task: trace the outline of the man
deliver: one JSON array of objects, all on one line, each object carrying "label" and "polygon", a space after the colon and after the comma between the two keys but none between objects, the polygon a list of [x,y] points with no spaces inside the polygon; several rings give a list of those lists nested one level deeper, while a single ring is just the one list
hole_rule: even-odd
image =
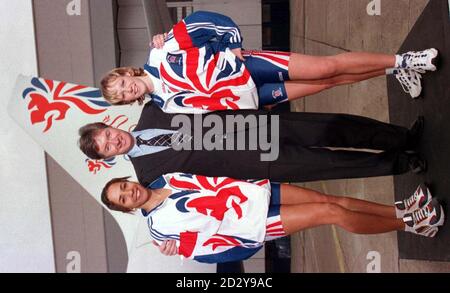
[{"label": "man", "polygon": [[[179,127],[172,127],[171,122],[175,115],[163,113],[152,101],[145,105],[136,129],[130,133],[99,123],[86,125],[80,129],[80,149],[91,159],[104,159],[124,154],[129,154],[139,181],[144,187],[151,183],[162,174],[178,172],[217,177],[223,176],[240,179],[268,179],[278,182],[299,182],[334,179],[371,177],[405,173],[409,171],[420,172],[424,170],[425,164],[412,150],[420,137],[423,126],[423,119],[418,119],[411,130],[359,116],[339,114],[299,113],[283,113],[276,115],[264,110],[241,110],[232,113],[247,118],[254,115],[259,123],[255,126],[243,125],[219,138],[224,145],[238,134],[243,132],[247,138],[251,137],[250,132],[256,130],[279,131],[279,141],[271,142],[273,147],[279,142],[279,154],[273,161],[263,161],[260,156],[266,151],[259,147],[255,150],[175,150],[174,136],[179,140],[193,142],[196,138],[180,132]],[[385,150],[381,153],[341,150],[331,150],[326,147],[353,148]],[[217,115],[224,121],[231,113],[224,111],[204,115],[202,119],[206,119],[211,115]],[[191,122],[191,127],[194,131],[195,116],[186,115]],[[279,117],[279,127],[272,127]],[[261,123],[261,118],[268,118],[267,123]],[[212,128],[206,127],[202,133]]]}]

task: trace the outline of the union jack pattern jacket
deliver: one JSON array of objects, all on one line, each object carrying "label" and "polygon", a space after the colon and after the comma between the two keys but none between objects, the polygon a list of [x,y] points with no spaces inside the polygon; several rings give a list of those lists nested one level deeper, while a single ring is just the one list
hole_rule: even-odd
[{"label": "union jack pattern jacket", "polygon": [[231,50],[242,46],[242,39],[239,28],[230,18],[216,13],[201,11],[197,11],[175,25],[169,33],[162,49],[151,49],[147,63],[143,66],[156,88],[151,97],[165,113],[184,113],[199,114],[219,110],[258,109],[259,102],[256,86],[243,62],[236,57]]},{"label": "union jack pattern jacket", "polygon": [[269,180],[244,181],[223,177],[208,177],[179,173],[165,174],[151,184],[150,188],[163,188],[172,190],[172,194],[165,201],[148,213],[143,211],[144,216],[146,216],[151,238],[160,243],[165,240],[176,240],[179,248],[179,254],[189,259],[207,263],[219,263],[247,259],[257,252],[263,245],[266,235],[266,224],[271,193]]}]

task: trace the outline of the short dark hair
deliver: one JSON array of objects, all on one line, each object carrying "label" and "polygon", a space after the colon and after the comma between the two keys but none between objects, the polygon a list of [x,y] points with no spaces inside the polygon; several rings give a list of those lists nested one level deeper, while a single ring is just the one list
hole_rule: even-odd
[{"label": "short dark hair", "polygon": [[114,178],[108,182],[107,182],[102,191],[101,195],[101,199],[102,203],[110,209],[116,211],[125,212],[123,213],[128,213],[132,211],[132,209],[125,208],[119,205],[117,205],[111,202],[108,197],[108,190],[111,185],[115,183],[124,182],[128,182],[129,177],[123,177],[119,178]]},{"label": "short dark hair", "polygon": [[97,160],[104,159],[103,155],[100,155],[96,146],[95,137],[98,131],[110,127],[102,122],[95,123],[87,124],[79,129],[79,133],[80,137],[78,143],[80,150],[87,156],[92,159]]}]

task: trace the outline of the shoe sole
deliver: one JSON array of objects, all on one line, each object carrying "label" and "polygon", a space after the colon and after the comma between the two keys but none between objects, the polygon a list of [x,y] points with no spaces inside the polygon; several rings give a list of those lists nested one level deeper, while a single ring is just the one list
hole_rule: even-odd
[{"label": "shoe sole", "polygon": [[429,71],[436,71],[437,69],[437,67],[439,59],[439,51],[437,49],[433,48],[429,50],[432,52],[431,64],[435,67]]},{"label": "shoe sole", "polygon": [[434,206],[440,209],[440,215],[439,219],[437,223],[433,224],[433,226],[443,226],[445,222],[445,215],[444,210],[441,204],[435,199],[433,199],[433,206]]},{"label": "shoe sole", "polygon": [[[435,199],[433,199],[432,202],[433,210],[436,210],[436,215],[432,217],[429,221],[431,221],[429,223],[430,227],[436,227],[443,226],[445,221],[445,215],[444,210],[441,204]],[[434,220],[433,218],[437,217],[438,217],[436,222],[431,224],[435,219]]]}]

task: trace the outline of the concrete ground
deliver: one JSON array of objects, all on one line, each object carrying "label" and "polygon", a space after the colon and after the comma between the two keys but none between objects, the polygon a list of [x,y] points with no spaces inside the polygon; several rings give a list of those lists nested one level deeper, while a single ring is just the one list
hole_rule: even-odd
[{"label": "concrete ground", "polygon": [[[368,51],[394,54],[398,49],[429,0],[381,0],[381,16],[368,16],[366,8],[371,0],[291,0],[291,51],[315,55],[330,55],[348,51]],[[369,236],[355,235],[333,226],[310,229],[292,236],[292,272],[366,272],[371,259],[369,252],[378,252],[380,257],[381,272],[450,272],[450,263],[429,262],[398,259],[397,233]],[[389,121],[386,77],[381,77],[356,84],[332,89],[316,95],[307,97],[293,103],[293,111],[348,113],[366,116],[386,122]],[[377,178],[306,183],[304,186],[324,192],[339,195],[347,195],[363,199],[372,200],[386,204],[393,204],[393,177]]]}]

